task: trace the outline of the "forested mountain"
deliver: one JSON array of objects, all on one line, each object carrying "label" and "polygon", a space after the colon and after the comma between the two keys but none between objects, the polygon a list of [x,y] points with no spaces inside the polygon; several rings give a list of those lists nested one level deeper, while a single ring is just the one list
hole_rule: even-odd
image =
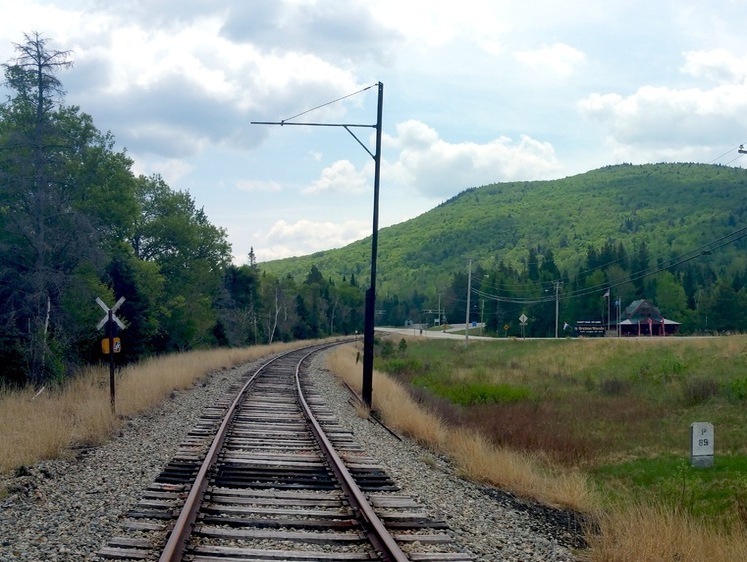
[{"label": "forested mountain", "polygon": [[[497,328],[525,311],[530,315],[554,299],[555,282],[562,282],[560,316],[570,323],[581,318],[607,316],[606,303],[599,298],[609,286],[625,307],[634,297],[654,300],[665,314],[693,329],[745,329],[740,321],[725,321],[724,315],[713,310],[709,327],[702,304],[720,280],[734,291],[733,299],[743,297],[742,285],[747,276],[747,246],[743,239],[746,224],[747,170],[710,164],[663,164],[611,166],[558,180],[502,183],[469,189],[413,220],[380,230],[377,279],[379,309],[387,309],[387,300],[408,301],[417,308],[437,309],[439,295],[451,321],[465,319],[467,266],[470,258],[474,264],[473,283],[483,296],[472,300],[484,318]],[[329,275],[354,273],[361,279],[369,280],[370,238],[340,249],[261,264],[263,270],[279,276],[301,274],[312,264]],[[489,314],[484,313],[485,301],[503,304]],[[549,324],[537,321],[537,334],[548,334]],[[700,303],[702,315],[692,315]],[[455,291],[455,283],[465,286]]]}]

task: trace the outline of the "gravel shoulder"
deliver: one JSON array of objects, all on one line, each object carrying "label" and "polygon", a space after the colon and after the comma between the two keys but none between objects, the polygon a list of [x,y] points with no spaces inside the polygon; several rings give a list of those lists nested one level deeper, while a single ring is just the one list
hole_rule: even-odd
[{"label": "gravel shoulder", "polygon": [[[251,368],[251,364],[207,375],[190,390],[175,393],[156,410],[126,421],[112,441],[100,447],[78,451],[76,459],[45,461],[0,478],[0,488],[8,490],[8,495],[0,500],[0,561],[66,561],[98,560],[96,553],[113,536],[119,534],[118,523],[174,454],[185,435],[196,423],[203,409],[213,403]],[[338,416],[342,425],[352,431],[357,441],[379,460],[403,490],[424,505],[431,514],[448,522],[457,541],[480,561],[576,561],[570,547],[579,544],[577,535],[566,530],[568,522],[575,522],[574,515],[537,506],[494,489],[465,481],[458,477],[448,461],[407,440],[400,441],[380,426],[356,416],[346,389],[324,368],[324,357],[314,359],[310,375],[312,382]]]}]

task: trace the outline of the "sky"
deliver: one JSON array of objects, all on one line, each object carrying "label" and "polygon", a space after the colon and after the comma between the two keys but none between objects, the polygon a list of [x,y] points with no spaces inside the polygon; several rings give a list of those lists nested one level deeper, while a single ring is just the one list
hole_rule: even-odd
[{"label": "sky", "polygon": [[[64,102],[92,116],[97,129],[113,133],[117,147],[133,158],[135,174],[160,174],[173,190],[188,191],[213,224],[226,229],[236,264],[246,263],[251,248],[259,262],[337,248],[372,234],[374,160],[359,142],[375,153],[375,129],[354,128],[355,138],[343,127],[255,125],[253,121],[376,125],[378,82],[383,84],[383,105],[379,228],[397,224],[424,213],[466,189],[496,182],[555,179],[618,163],[695,162],[745,166],[737,149],[747,138],[747,3],[743,0],[564,0],[427,0],[124,0],[0,1],[0,62],[11,62],[25,34],[41,33],[50,49],[70,50],[73,66],[57,75],[67,92]],[[0,101],[11,93],[0,87]]]}]

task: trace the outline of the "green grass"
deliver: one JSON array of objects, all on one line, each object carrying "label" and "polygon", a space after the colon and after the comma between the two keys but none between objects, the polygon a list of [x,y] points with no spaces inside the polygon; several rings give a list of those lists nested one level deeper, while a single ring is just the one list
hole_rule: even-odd
[{"label": "green grass", "polygon": [[[714,520],[747,523],[747,363],[747,335],[711,339],[657,338],[642,340],[505,340],[493,342],[473,342],[465,349],[463,341],[435,340],[412,340],[400,346],[398,355],[386,361],[377,359],[377,367],[408,383],[420,400],[428,400],[452,422],[479,428],[494,443],[545,456],[563,465],[588,472],[611,503],[622,498],[657,499]],[[689,467],[689,426],[694,421],[709,421],[715,426],[716,462],[712,469],[697,470]]]},{"label": "green grass", "polygon": [[747,523],[744,518],[747,513],[747,456],[716,455],[713,467],[705,469],[692,467],[688,459],[672,454],[653,458],[645,458],[599,466],[591,472],[610,501],[624,501],[632,499],[656,497],[687,512],[715,523],[727,524],[736,520]]},{"label": "green grass", "polygon": [[532,398],[533,394],[529,389],[508,384],[468,383],[454,383],[434,381],[429,377],[418,377],[411,383],[417,387],[426,388],[438,396],[446,399],[455,404],[466,406],[491,403],[504,404],[518,402]]}]

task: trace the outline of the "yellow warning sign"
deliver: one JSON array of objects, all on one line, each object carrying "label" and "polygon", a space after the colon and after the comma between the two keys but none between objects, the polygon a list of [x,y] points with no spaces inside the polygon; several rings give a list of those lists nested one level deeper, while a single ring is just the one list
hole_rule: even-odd
[{"label": "yellow warning sign", "polygon": [[[109,354],[110,352],[109,342],[109,338],[105,338],[101,340],[101,346],[103,354]],[[121,353],[121,341],[119,337],[115,337],[113,340],[113,347],[114,345],[113,353]]]}]

